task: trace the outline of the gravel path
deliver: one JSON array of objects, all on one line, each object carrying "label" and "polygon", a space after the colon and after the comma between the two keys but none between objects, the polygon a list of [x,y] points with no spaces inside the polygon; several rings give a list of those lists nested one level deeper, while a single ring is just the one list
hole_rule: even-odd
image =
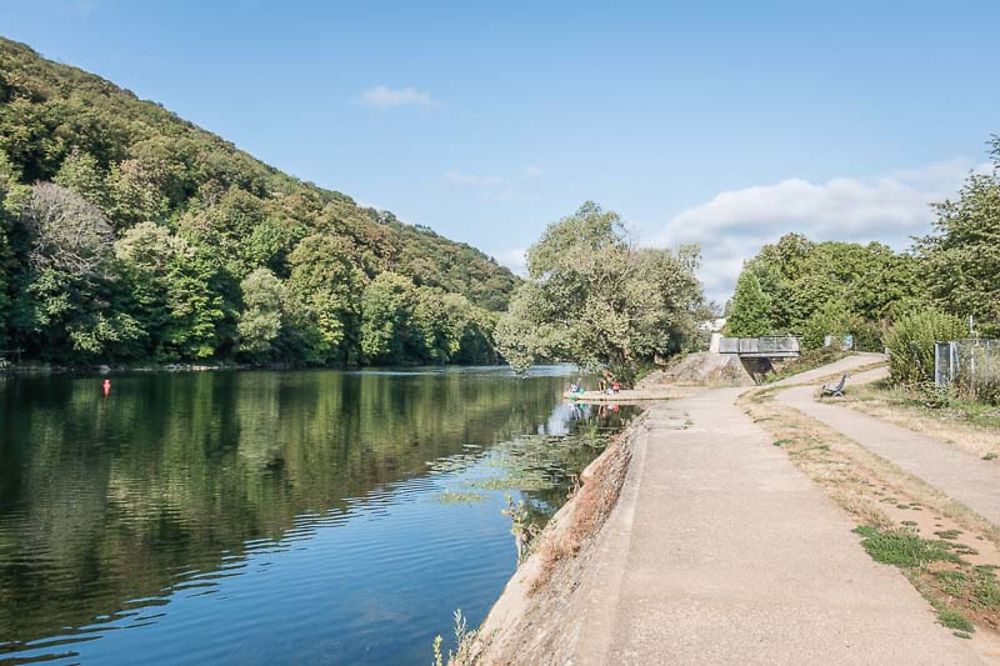
[{"label": "gravel path", "polygon": [[[795,467],[769,437],[734,404],[742,389],[718,389],[652,407],[646,431],[638,437],[636,459],[620,503],[606,526],[588,571],[600,581],[583,581],[583,588],[595,591],[574,611],[591,631],[576,639],[572,664],[796,664],[819,663],[854,664],[982,664],[970,646],[939,625],[928,605],[896,569],[873,562],[860,546],[849,518]],[[839,371],[831,366],[818,376]]]}]

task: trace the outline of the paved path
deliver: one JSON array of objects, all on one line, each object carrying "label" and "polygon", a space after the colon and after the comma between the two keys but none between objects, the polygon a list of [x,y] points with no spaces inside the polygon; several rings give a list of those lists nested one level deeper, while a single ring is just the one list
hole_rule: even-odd
[{"label": "paved path", "polygon": [[[849,520],[734,403],[742,389],[717,389],[651,408],[647,429],[636,441],[636,456],[620,502],[601,535],[587,581],[583,607],[575,609],[585,634],[575,638],[573,664],[811,664],[965,664],[982,663],[971,647],[937,624],[929,606],[896,569],[873,562],[860,546]],[[685,430],[675,429],[687,417],[693,424]]]},{"label": "paved path", "polygon": [[[852,409],[838,405],[832,401],[820,402],[814,399],[815,386],[793,387],[776,395],[778,400],[831,427],[910,474],[920,478],[969,508],[996,525],[1000,525],[1000,467],[938,440]],[[865,377],[859,376],[854,379],[861,382],[873,378],[868,372]]]},{"label": "paved path", "polygon": [[[814,384],[821,378],[833,375],[839,375],[846,372],[852,374],[860,367],[880,361],[884,361],[888,358],[882,354],[865,352],[848,356],[833,363],[811,370],[794,375],[774,383],[775,386],[789,386],[801,384]],[[882,369],[877,372],[884,372]]]}]

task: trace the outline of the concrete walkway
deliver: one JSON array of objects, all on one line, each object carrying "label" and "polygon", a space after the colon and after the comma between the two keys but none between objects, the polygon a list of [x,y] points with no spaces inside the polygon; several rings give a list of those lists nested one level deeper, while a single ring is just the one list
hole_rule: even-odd
[{"label": "concrete walkway", "polygon": [[[584,607],[577,609],[584,634],[574,638],[572,664],[809,664],[982,664],[970,646],[936,623],[929,606],[896,569],[873,562],[860,546],[849,518],[796,468],[787,457],[734,403],[742,389],[716,389],[676,402],[657,405],[651,409],[646,431],[637,438],[634,464],[619,503],[598,540],[588,582],[583,580]],[[677,429],[688,418],[691,426]]]},{"label": "concrete walkway", "polygon": [[[791,388],[776,395],[778,400],[829,426],[912,475],[918,477],[969,508],[996,525],[1000,525],[1000,467],[940,441],[849,408],[837,405],[835,401],[818,402],[815,398],[815,385]],[[853,379],[860,382],[872,379],[873,375],[866,373]]]},{"label": "concrete walkway", "polygon": [[[846,357],[827,365],[808,371],[796,374],[774,383],[774,386],[789,386],[803,384],[814,384],[823,377],[845,373],[853,374],[859,368],[880,361],[887,361],[887,355],[876,353],[863,352]],[[882,369],[876,372],[884,372]]]}]

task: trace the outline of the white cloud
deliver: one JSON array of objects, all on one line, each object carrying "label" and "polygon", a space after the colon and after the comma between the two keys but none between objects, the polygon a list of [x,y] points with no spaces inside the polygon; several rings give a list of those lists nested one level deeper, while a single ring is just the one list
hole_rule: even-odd
[{"label": "white cloud", "polygon": [[701,244],[703,260],[700,276],[708,296],[722,304],[730,295],[744,260],[755,255],[764,244],[773,242],[788,232],[800,232],[814,240],[837,240],[857,242],[880,241],[900,250],[910,245],[910,236],[927,234],[935,216],[929,204],[954,196],[974,164],[966,160],[952,160],[913,169],[891,171],[869,178],[840,177],[818,184],[794,177],[775,184],[722,192],[709,201],[684,211],[668,222],[665,229],[645,241],[652,245]]},{"label": "white cloud", "polygon": [[381,109],[385,109],[404,106],[429,106],[433,103],[430,94],[410,87],[395,89],[382,85],[377,85],[362,92],[357,100],[362,104]]},{"label": "white cloud", "polygon": [[483,198],[494,200],[533,200],[537,195],[533,192],[534,188],[531,182],[541,178],[543,172],[539,167],[532,165],[527,165],[515,176],[484,175],[453,170],[447,171],[444,175],[444,180],[451,185],[478,191]]},{"label": "white cloud", "polygon": [[500,252],[495,257],[498,263],[507,267],[516,274],[523,276],[527,275],[526,254],[526,248],[515,248]]}]

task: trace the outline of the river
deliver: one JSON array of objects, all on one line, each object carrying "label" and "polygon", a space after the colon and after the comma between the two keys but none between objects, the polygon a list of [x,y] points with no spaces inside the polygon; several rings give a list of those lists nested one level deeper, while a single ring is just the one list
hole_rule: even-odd
[{"label": "river", "polygon": [[472,627],[479,624],[517,565],[509,518],[500,514],[509,496],[524,501],[539,525],[563,502],[577,475],[631,412],[595,410],[562,403],[561,395],[573,368],[539,367],[522,379],[503,368],[457,368],[412,370],[160,373],[113,376],[110,396],[102,395],[100,377],[0,377],[0,663],[44,662],[98,664],[429,663],[434,634],[450,635],[453,610],[461,608]]}]

